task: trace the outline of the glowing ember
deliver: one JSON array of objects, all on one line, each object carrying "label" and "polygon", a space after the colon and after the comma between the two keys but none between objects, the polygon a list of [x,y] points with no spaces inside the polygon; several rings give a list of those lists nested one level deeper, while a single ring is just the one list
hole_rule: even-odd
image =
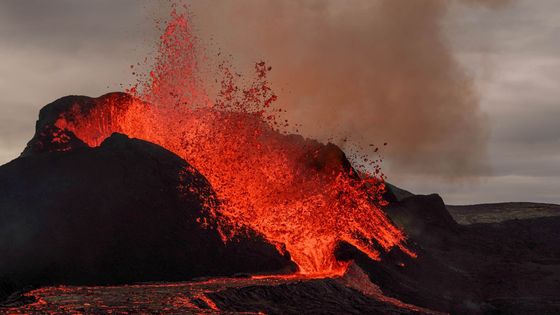
[{"label": "glowing ember", "polygon": [[179,155],[200,171],[209,180],[221,202],[213,208],[223,237],[225,241],[244,226],[248,226],[262,234],[282,251],[287,250],[303,275],[322,276],[341,274],[347,265],[336,260],[333,255],[336,244],[341,240],[351,243],[374,259],[379,259],[379,250],[388,250],[395,246],[412,255],[404,246],[405,235],[392,224],[378,207],[384,203],[381,197],[384,187],[382,175],[359,177],[347,163],[343,153],[334,145],[325,145],[294,135],[284,135],[274,129],[286,125],[279,122],[270,106],[277,98],[270,88],[265,75],[270,69],[263,62],[256,64],[256,79],[248,88],[239,88],[234,76],[226,65],[220,67],[224,74],[217,100],[211,103],[197,75],[196,42],[192,35],[186,17],[174,10],[161,38],[159,53],[149,79],[129,91],[134,97],[112,94],[98,100],[95,106],[85,108],[76,106],[59,118],[55,125],[60,128],[69,130],[90,146],[97,146],[114,131],[156,143]]}]

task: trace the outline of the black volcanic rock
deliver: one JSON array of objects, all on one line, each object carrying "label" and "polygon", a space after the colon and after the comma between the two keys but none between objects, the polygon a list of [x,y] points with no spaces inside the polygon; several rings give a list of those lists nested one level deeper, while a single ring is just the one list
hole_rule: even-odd
[{"label": "black volcanic rock", "polygon": [[436,195],[417,195],[392,203],[385,209],[389,215],[409,236],[408,243],[417,254],[417,258],[409,257],[396,248],[382,255],[380,262],[372,260],[359,250],[347,243],[340,244],[336,253],[338,260],[352,260],[369,275],[370,280],[378,285],[386,295],[394,297],[404,302],[454,314],[556,314],[560,312],[560,300],[557,294],[560,290],[560,217],[548,217],[526,220],[516,220],[487,224],[457,225],[447,211],[442,199]]},{"label": "black volcanic rock", "polygon": [[[0,275],[5,275],[20,284],[83,283],[101,284],[159,280],[180,280],[197,276],[226,275],[242,272],[268,272],[292,266],[289,258],[280,255],[274,247],[252,231],[224,245],[202,200],[214,201],[214,193],[205,178],[176,155],[156,145],[114,133],[98,148],[78,147],[66,152],[49,152],[21,157],[0,167],[0,269]],[[209,221],[210,228],[203,228],[196,222],[200,219]]]},{"label": "black volcanic rock", "polygon": [[544,217],[560,216],[560,205],[554,204],[526,202],[505,202],[503,203],[477,204],[473,205],[446,205],[449,211],[457,222],[461,224],[492,223],[518,219],[519,220]]},{"label": "black volcanic rock", "polygon": [[[477,289],[473,284],[470,275],[459,272],[447,264],[443,258],[431,251],[416,247],[417,258],[413,258],[396,249],[383,254],[380,261],[374,261],[358,249],[347,243],[340,243],[336,255],[339,260],[353,261],[368,274],[371,281],[380,287],[385,295],[396,298],[404,302],[444,312],[459,313],[464,313],[466,308],[470,307],[471,301],[477,301]],[[480,306],[480,301],[471,312],[477,313],[485,306]]]},{"label": "black volcanic rock", "polygon": [[5,276],[0,276],[0,305],[5,300],[12,294],[18,290],[18,288],[14,282]]},{"label": "black volcanic rock", "polygon": [[118,115],[125,111],[134,99],[131,95],[120,92],[112,92],[96,98],[85,96],[71,95],[60,98],[44,106],[39,113],[39,118],[36,123],[35,133],[32,139],[28,143],[21,156],[27,156],[44,152],[66,151],[72,148],[84,147],[86,144],[76,137],[71,131],[59,129],[55,125],[59,118],[63,118],[69,122],[73,122],[81,116],[88,116],[92,110],[102,106],[111,106],[111,113]]},{"label": "black volcanic rock", "polygon": [[399,202],[392,203],[384,209],[393,221],[407,232],[407,234],[416,239],[421,238],[429,238],[440,237],[450,233],[454,233],[459,229],[459,225],[455,222],[453,218],[449,213],[441,197],[435,193],[430,195],[415,195],[405,198]]},{"label": "black volcanic rock", "polygon": [[387,201],[392,202],[396,202],[401,201],[409,197],[415,196],[414,195],[414,194],[408,191],[398,187],[390,183],[386,182],[386,192],[384,197]]},{"label": "black volcanic rock", "polygon": [[218,292],[206,294],[213,300],[220,310],[232,312],[259,312],[267,314],[397,314],[427,314],[423,312],[408,309],[387,303],[366,295],[341,283],[339,279],[326,279],[301,281],[270,286],[249,286],[238,288],[229,288]]},{"label": "black volcanic rock", "polygon": [[38,129],[34,138],[34,140],[30,141],[20,156],[27,156],[45,152],[62,152],[77,148],[89,147],[83,141],[78,138],[70,131],[62,129],[50,124],[47,124]]}]

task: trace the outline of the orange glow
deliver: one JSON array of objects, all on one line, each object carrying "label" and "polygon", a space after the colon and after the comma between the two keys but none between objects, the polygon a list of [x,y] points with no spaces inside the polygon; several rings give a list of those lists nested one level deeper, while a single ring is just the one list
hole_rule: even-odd
[{"label": "orange glow", "polygon": [[280,250],[289,252],[301,275],[312,276],[326,276],[341,275],[346,269],[347,263],[337,261],[333,254],[338,241],[345,241],[357,247],[373,259],[379,260],[380,251],[397,247],[414,256],[404,245],[405,234],[394,226],[379,207],[385,204],[381,196],[385,188],[382,177],[377,170],[373,176],[360,176],[347,164],[341,151],[333,145],[326,145],[295,135],[284,135],[275,128],[284,126],[286,122],[280,122],[270,104],[278,99],[269,86],[266,76],[269,69],[263,61],[255,65],[256,79],[246,88],[239,87],[227,66],[221,66],[224,75],[217,101],[211,102],[197,76],[196,45],[185,17],[174,10],[161,38],[159,53],[149,79],[129,91],[132,97],[114,94],[97,99],[93,108],[84,108],[77,105],[59,117],[55,125],[72,132],[89,146],[97,146],[115,131],[158,144],[185,159],[206,177],[216,192],[220,202],[212,208],[223,239],[227,240],[247,226],[262,234]]}]

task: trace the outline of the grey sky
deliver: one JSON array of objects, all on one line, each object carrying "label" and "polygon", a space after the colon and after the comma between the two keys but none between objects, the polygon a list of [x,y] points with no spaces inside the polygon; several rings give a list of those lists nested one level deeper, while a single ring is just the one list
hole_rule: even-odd
[{"label": "grey sky", "polygon": [[[489,127],[487,149],[489,171],[470,180],[442,178],[428,174],[411,175],[391,168],[387,175],[396,184],[417,192],[440,192],[449,203],[466,203],[500,201],[536,201],[560,203],[560,94],[560,0],[514,0],[497,10],[478,6],[453,5],[448,13],[443,25],[455,56],[473,77],[481,99],[480,106]],[[0,5],[0,163],[7,162],[18,155],[32,135],[39,108],[55,99],[70,94],[97,96],[110,91],[122,90],[120,84],[128,84],[133,80],[129,66],[152,52],[158,35],[153,28],[154,4],[148,1],[123,0],[73,1],[69,0],[41,1],[3,0]]]},{"label": "grey sky", "polygon": [[539,0],[535,1],[514,1],[500,10],[493,11],[482,8],[470,8],[467,13],[458,10],[451,12],[448,20],[450,37],[458,57],[466,68],[474,74],[481,97],[481,109],[486,114],[491,128],[488,149],[491,172],[482,178],[473,186],[448,186],[447,198],[458,202],[487,201],[498,200],[560,202],[560,40],[560,2],[555,0]]},{"label": "grey sky", "polygon": [[145,5],[138,1],[63,1],[4,1],[0,3],[0,164],[16,157],[34,132],[34,124],[40,108],[50,102],[64,95],[77,94],[96,96],[115,90],[121,90],[120,84],[130,82],[131,78],[129,65],[142,58],[151,50],[156,36],[152,29],[152,24]]}]

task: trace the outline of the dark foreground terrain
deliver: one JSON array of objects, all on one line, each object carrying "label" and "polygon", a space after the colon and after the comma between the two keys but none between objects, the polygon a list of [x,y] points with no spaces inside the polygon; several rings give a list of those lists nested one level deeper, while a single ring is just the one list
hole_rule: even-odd
[{"label": "dark foreground terrain", "polygon": [[[174,154],[156,145],[115,133],[96,148],[89,148],[72,133],[49,126],[49,120],[63,113],[75,102],[95,106],[95,99],[78,97],[55,102],[42,110],[36,134],[21,157],[0,167],[0,313],[19,314],[134,314],[138,313],[307,314],[431,314],[439,312],[457,314],[560,314],[560,225],[559,206],[525,203],[510,203],[468,206],[446,206],[438,195],[415,195],[390,185],[386,198],[390,203],[384,210],[409,237],[408,243],[418,257],[413,258],[396,249],[384,254],[380,262],[372,260],[359,250],[346,243],[340,243],[336,251],[337,260],[348,262],[350,267],[344,277],[309,279],[288,275],[296,269],[288,256],[249,229],[233,242],[224,244],[208,211],[209,203],[216,202],[213,189],[200,173]],[[350,164],[342,154],[340,163]],[[207,222],[203,230],[199,221]]]},{"label": "dark foreground terrain", "polygon": [[[356,274],[332,279],[286,279],[270,277],[260,278],[222,278],[176,283],[162,283],[98,287],[60,286],[42,288],[26,293],[27,300],[14,300],[2,310],[8,313],[17,314],[41,313],[48,314],[140,314],[263,314],[320,314],[437,314],[431,311],[405,304],[394,299],[383,297],[375,286],[351,287],[349,281],[356,282]],[[357,276],[363,275],[358,272]]]},{"label": "dark foreground terrain", "polygon": [[[381,263],[372,261],[350,246],[342,244],[338,254],[341,259],[353,259],[354,263],[344,277],[329,279],[311,279],[271,277],[255,278],[240,277],[205,279],[187,282],[109,286],[51,286],[14,294],[6,301],[0,311],[15,314],[35,313],[58,314],[72,313],[97,314],[167,313],[176,314],[200,313],[215,314],[259,314],[282,314],[317,313],[324,314],[431,314],[435,313],[470,314],[558,314],[560,310],[560,234],[560,217],[547,217],[535,219],[507,221],[499,223],[444,226],[438,217],[419,219],[409,214],[403,217],[409,219],[408,226],[415,241],[419,257],[413,260],[397,252],[389,253]],[[413,212],[417,205],[427,206],[438,201],[438,196],[416,196],[417,200],[405,200],[391,209],[396,222],[402,222],[403,216],[394,213],[404,209]],[[415,209],[428,213],[434,208]]]},{"label": "dark foreground terrain", "polygon": [[461,224],[492,223],[518,219],[519,220],[546,217],[553,217],[560,216],[560,205],[541,203],[519,202],[510,202],[506,203],[500,203],[453,206],[448,204],[447,208],[456,221]]},{"label": "dark foreground terrain", "polygon": [[[438,195],[419,196],[407,198],[388,207],[387,211],[396,223],[404,228],[417,246],[418,259],[407,259],[396,253],[388,253],[384,263],[373,264],[358,256],[353,256],[358,264],[370,275],[371,280],[380,286],[385,294],[397,297],[406,302],[452,313],[478,314],[557,314],[560,310],[560,228],[560,217],[548,217],[466,225],[456,224]],[[399,268],[388,263],[390,261],[403,262],[405,267]]]}]

